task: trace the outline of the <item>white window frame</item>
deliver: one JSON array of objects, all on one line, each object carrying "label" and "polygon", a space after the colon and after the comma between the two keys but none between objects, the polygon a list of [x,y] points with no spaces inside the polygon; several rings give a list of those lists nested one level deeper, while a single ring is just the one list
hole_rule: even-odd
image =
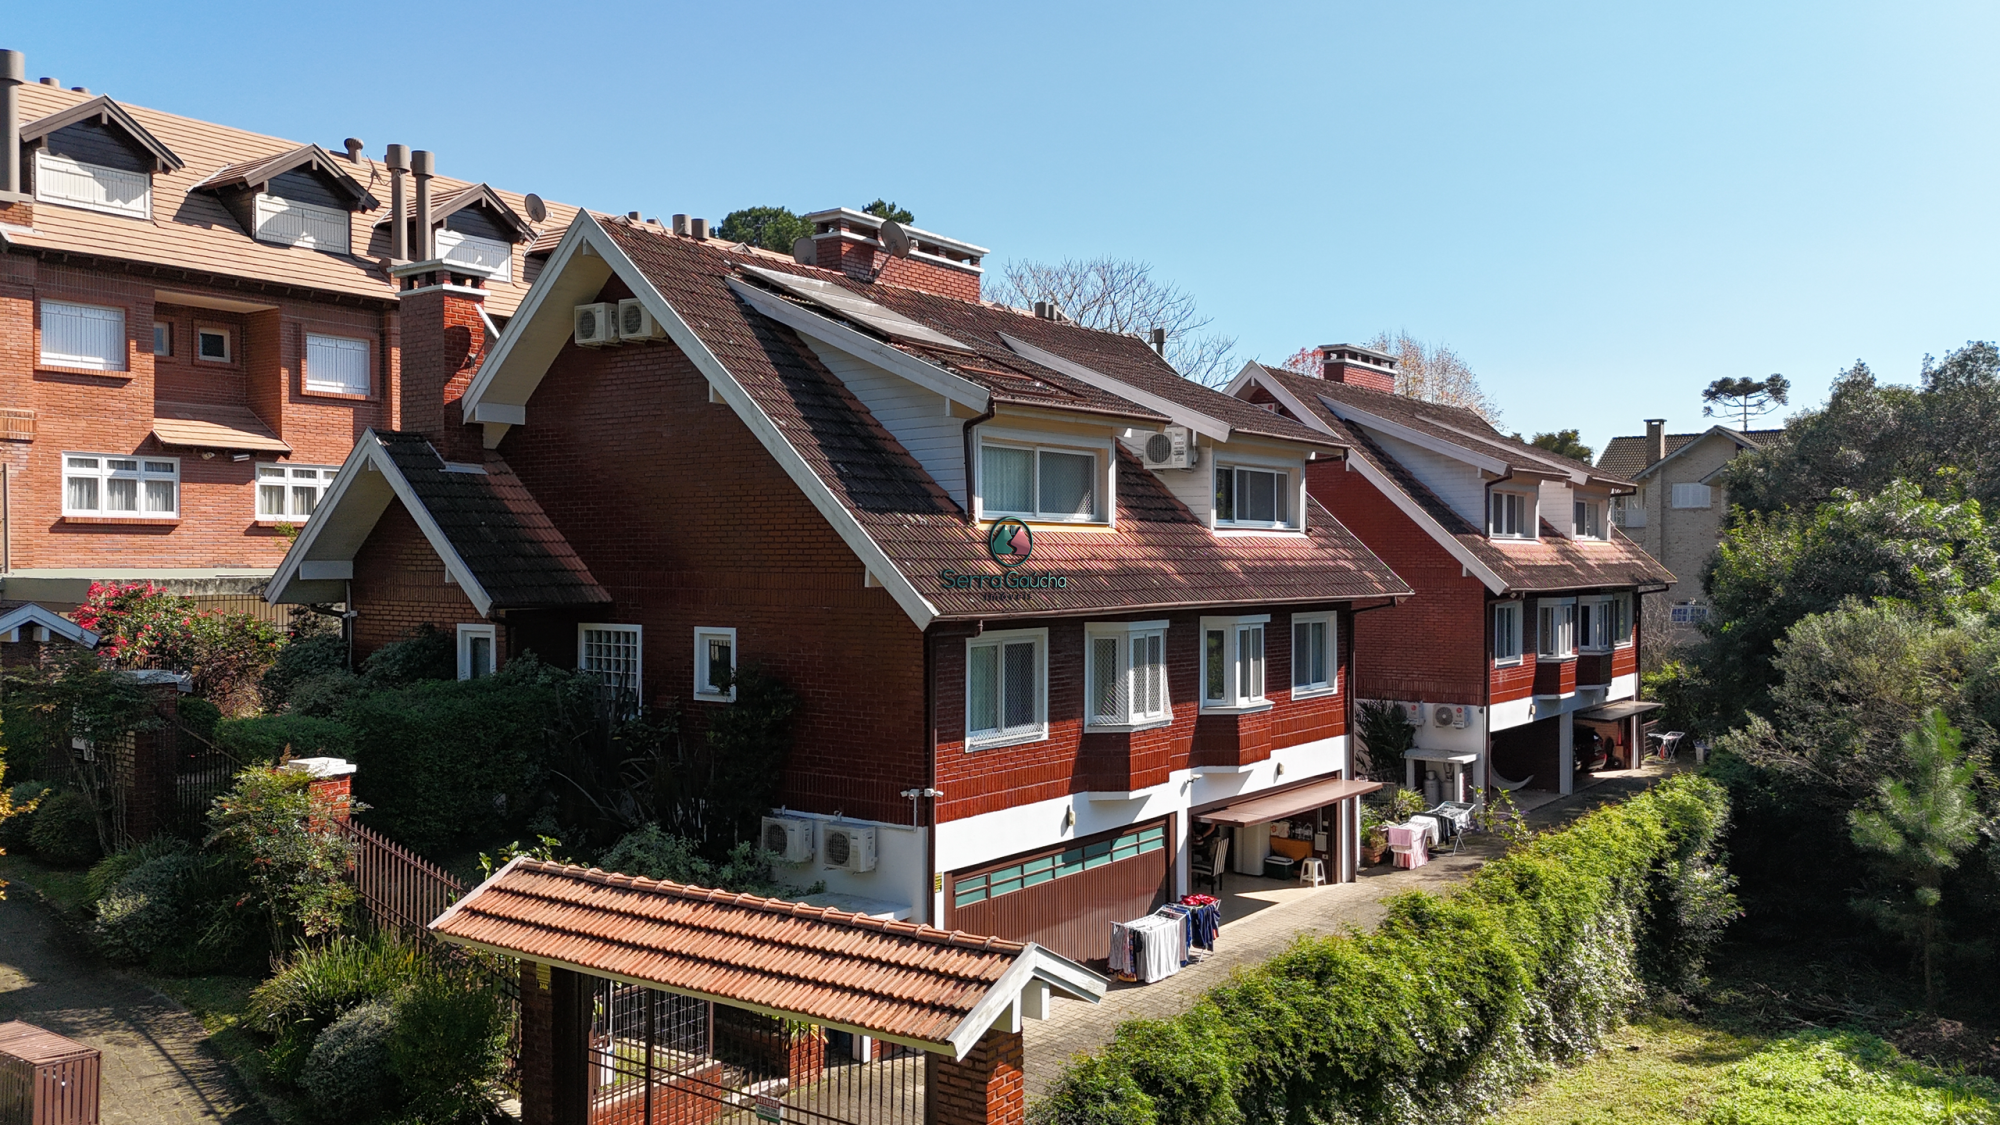
[{"label": "white window frame", "polygon": [[[1498,667],[1517,666],[1524,662],[1523,630],[1524,606],[1520,600],[1495,602],[1492,608],[1492,640],[1493,664]],[[1512,649],[1503,653],[1502,649]]]},{"label": "white window frame", "polygon": [[[1338,615],[1332,611],[1291,614],[1291,652],[1290,695],[1294,699],[1336,694],[1340,686]],[[1324,626],[1322,641],[1326,675],[1325,679],[1300,682],[1300,656],[1299,635],[1302,627],[1308,629],[1315,624]]]},{"label": "white window frame", "polygon": [[[1110,523],[1115,504],[1110,467],[1113,462],[1109,445],[1095,445],[1085,442],[1070,444],[1059,440],[982,432],[977,447],[975,473],[978,481],[979,519],[1011,517],[1034,523],[1098,525]],[[1020,511],[988,506],[986,502],[985,451],[989,447],[1030,451],[1032,470],[1029,487],[1031,501],[1038,509],[1040,494],[1040,459],[1043,452],[1093,458],[1092,474],[1094,501],[1092,514],[1085,516],[1045,514],[1038,511]]]},{"label": "white window frame", "polygon": [[[310,393],[366,396],[372,393],[373,342],[365,338],[344,337],[321,333],[307,333],[305,339],[301,381],[302,389]],[[314,374],[312,356],[316,347],[324,352],[330,350],[359,355],[362,369],[362,380],[358,388],[354,384],[333,379],[317,379]]]},{"label": "white window frame", "polygon": [[[217,325],[197,325],[195,332],[195,346],[192,358],[195,362],[214,364],[233,364],[235,360],[233,343],[234,331],[229,327]],[[204,355],[202,347],[204,336],[215,335],[222,337],[224,354],[220,358]]]},{"label": "white window frame", "polygon": [[[1577,629],[1576,598],[1545,598],[1538,600],[1537,657],[1541,659],[1562,660],[1577,656],[1576,633]],[[1544,627],[1552,622],[1552,627]]]},{"label": "white window frame", "polygon": [[[1198,662],[1200,710],[1205,713],[1243,713],[1268,709],[1273,705],[1268,697],[1269,652],[1268,633],[1270,614],[1230,617],[1204,617],[1200,619],[1201,636]],[[1221,634],[1221,696],[1212,695],[1209,653],[1211,634]],[[1253,667],[1245,658],[1247,654],[1254,657]],[[1255,644],[1248,638],[1256,633]]]},{"label": "white window frame", "polygon": [[644,642],[642,626],[628,623],[588,622],[577,625],[577,645],[576,666],[578,670],[597,674],[607,699],[615,699],[622,686],[610,678],[621,674],[618,670],[595,667],[590,661],[589,634],[593,632],[630,634],[632,649],[632,667],[630,672],[631,706],[635,709],[643,704],[643,668]]},{"label": "white window frame", "polygon": [[1674,624],[1688,624],[1692,625],[1706,623],[1710,609],[1706,604],[1691,602],[1677,603],[1670,607],[1670,621]]},{"label": "white window frame", "polygon": [[[181,479],[180,458],[138,454],[111,454],[66,450],[62,455],[62,514],[67,517],[120,519],[178,519]],[[131,480],[136,482],[135,509],[108,509],[111,480]],[[70,483],[73,478],[88,478],[96,481],[97,506],[93,509],[72,506]],[[168,480],[173,486],[174,507],[170,510],[149,510],[147,506],[151,491],[147,484]],[[95,459],[95,467],[72,466],[73,459]],[[112,468],[112,462],[131,462],[132,469]],[[171,465],[170,472],[154,466]]]},{"label": "white window frame", "polygon": [[[738,665],[737,629],[731,627],[696,627],[693,632],[693,691],[695,699],[710,702],[734,702],[736,698],[735,677]],[[729,683],[726,689],[719,688],[711,679],[708,647],[711,641],[722,641],[727,644],[729,653]]]},{"label": "white window frame", "polygon": [[[1486,527],[1489,539],[1530,541],[1538,539],[1539,520],[1537,492],[1533,492],[1495,487],[1488,490]],[[1503,520],[1499,518],[1506,509],[1508,498],[1518,503],[1518,511],[1514,513],[1517,525],[1511,530],[1505,529]]]},{"label": "white window frame", "polygon": [[1576,630],[1575,647],[1577,652],[1596,655],[1612,652],[1612,599],[1609,595],[1576,598]]},{"label": "white window frame", "polygon": [[[1136,731],[1170,724],[1173,720],[1168,671],[1167,642],[1168,622],[1164,619],[1135,622],[1092,622],[1085,625],[1085,718],[1089,729],[1107,731]],[[1123,710],[1108,714],[1097,709],[1100,674],[1116,676],[1118,698],[1124,701]],[[1141,645],[1158,647],[1158,664],[1152,663],[1150,650],[1145,665],[1134,659],[1134,647]],[[1116,654],[1111,668],[1104,668],[1099,652],[1100,642],[1111,642]],[[1157,706],[1147,707],[1148,696],[1157,699]]]},{"label": "white window frame", "polygon": [[[38,149],[35,154],[35,192],[37,200],[131,218],[152,219],[152,179],[150,174],[106,167],[75,160]],[[119,202],[116,188],[130,193],[126,202]]]},{"label": "white window frame", "polygon": [[483,237],[465,234],[440,225],[435,229],[435,251],[439,259],[448,263],[489,271],[489,280],[500,283],[510,282],[513,244]]},{"label": "white window frame", "polygon": [[[125,311],[122,307],[102,306],[43,298],[40,302],[38,325],[40,337],[38,362],[44,366],[122,373],[128,369],[128,347],[125,328]],[[58,317],[72,316],[82,321],[91,321],[103,326],[107,355],[99,356],[50,350],[51,336],[60,334],[51,332],[51,315]]]},{"label": "white window frame", "polygon": [[[152,354],[157,357],[170,357],[174,356],[173,339],[173,323],[169,321],[155,320],[153,324],[153,337]],[[164,336],[164,350],[161,348]]]},{"label": "white window frame", "polygon": [[1672,484],[1670,498],[1670,508],[1677,510],[1693,510],[1708,509],[1713,506],[1712,486],[1698,482],[1681,482]]},{"label": "white window frame", "polygon": [[[1572,539],[1588,541],[1608,541],[1610,537],[1608,515],[1609,503],[1602,497],[1573,495],[1572,512]],[[1575,515],[1580,508],[1586,517],[1582,520],[1576,520]],[[1591,532],[1590,525],[1594,519],[1596,532]]]},{"label": "white window frame", "polygon": [[[1304,474],[1299,464],[1237,456],[1212,461],[1210,485],[1210,515],[1212,526],[1219,531],[1297,531],[1303,529],[1304,495]],[[1221,514],[1220,491],[1222,474],[1240,472],[1267,473],[1279,477],[1274,492],[1286,505],[1284,517],[1273,521],[1261,521],[1238,518],[1224,519]],[[1232,505],[1239,490],[1237,482],[1232,479]]]},{"label": "white window frame", "polygon": [[1634,616],[1634,596],[1629,593],[1621,593],[1612,596],[1611,601],[1613,606],[1611,634],[1614,648],[1623,648],[1632,646],[1636,639],[1636,622]]},{"label": "white window frame", "polygon": [[[308,465],[285,462],[258,462],[253,475],[253,504],[257,521],[267,523],[303,523],[310,519],[312,512],[299,513],[293,510],[297,498],[295,490],[310,486],[313,490],[313,509],[315,510],[340,469],[338,465]],[[279,499],[282,512],[267,511],[265,489],[274,487],[283,489]],[[306,472],[314,473],[310,478],[299,475]]]},{"label": "white window frame", "polygon": [[[967,639],[965,651],[964,733],[967,752],[1047,740],[1048,734],[1048,629],[1038,628],[987,632]],[[973,651],[984,648],[1004,649],[1008,644],[1033,643],[1036,669],[1034,676],[1034,714],[1032,722],[1010,728],[1005,725],[1006,665],[1004,653],[995,655],[995,710],[998,726],[976,730],[972,727]]]},{"label": "white window frame", "polygon": [[[457,671],[459,681],[490,676],[498,670],[497,634],[496,625],[489,623],[462,624],[457,625]],[[487,650],[488,664],[483,673],[473,666],[473,640],[481,638],[488,642]]]},{"label": "white window frame", "polygon": [[267,192],[259,192],[254,199],[254,238],[267,243],[348,254],[352,248],[350,214],[345,210],[292,200]]}]

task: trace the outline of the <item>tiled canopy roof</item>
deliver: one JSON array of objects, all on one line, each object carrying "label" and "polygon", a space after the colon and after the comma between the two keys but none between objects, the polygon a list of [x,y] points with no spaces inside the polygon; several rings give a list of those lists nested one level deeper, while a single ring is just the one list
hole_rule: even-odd
[{"label": "tiled canopy roof", "polygon": [[[1651,465],[1644,436],[1618,436],[1610,440],[1597,462],[1599,472],[1634,480]],[[1746,439],[1753,447],[1760,446],[1783,435],[1784,429],[1734,430],[1725,427],[1715,427],[1729,434]],[[1671,456],[1690,443],[1713,431],[1706,430],[1694,433],[1665,434],[1665,456]]]},{"label": "tiled canopy roof", "polygon": [[791,902],[518,858],[435,920],[430,928],[442,938],[597,975],[656,985],[667,990],[935,1049],[966,1044],[999,1012],[990,999],[1042,979],[1073,996],[1101,994],[1102,980],[1036,946]]},{"label": "tiled canopy roof", "polygon": [[[1409,594],[1408,586],[1314,501],[1307,512],[1307,536],[1217,537],[1185,509],[1154,473],[1120,452],[1116,531],[1036,528],[1033,560],[1021,572],[1067,576],[1067,587],[1023,589],[945,588],[937,575],[944,569],[973,573],[993,570],[983,533],[793,331],[756,312],[728,288],[742,263],[775,269],[772,260],[615,219],[602,226],[771,419],[818,477],[944,618],[982,618],[1232,604],[1325,602]],[[1232,412],[1245,429],[1327,448],[1325,435],[1178,378],[1143,343],[896,287],[843,281],[860,294],[971,346],[976,353],[931,354],[906,346],[988,389],[995,400],[1161,422],[1159,414],[1017,355],[998,338],[1002,329],[1106,374],[1187,395],[1204,412]]]}]

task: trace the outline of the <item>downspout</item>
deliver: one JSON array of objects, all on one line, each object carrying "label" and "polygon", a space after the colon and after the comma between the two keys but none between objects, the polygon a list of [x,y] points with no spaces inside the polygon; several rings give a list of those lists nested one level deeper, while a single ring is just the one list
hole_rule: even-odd
[{"label": "downspout", "polygon": [[967,420],[962,428],[965,470],[965,492],[964,519],[967,524],[976,524],[974,497],[974,476],[975,454],[974,428],[995,417],[997,410],[989,401],[989,409]]},{"label": "downspout", "polygon": [[[924,635],[924,658],[926,726],[926,758],[924,787],[929,791],[937,788],[937,741],[936,637],[928,628]],[[939,892],[939,878],[936,862],[936,802],[932,797],[930,823],[925,833],[925,869],[922,887],[923,908],[921,920],[933,926],[942,926],[942,917],[932,917]],[[913,823],[922,829],[921,800],[913,803]]]}]

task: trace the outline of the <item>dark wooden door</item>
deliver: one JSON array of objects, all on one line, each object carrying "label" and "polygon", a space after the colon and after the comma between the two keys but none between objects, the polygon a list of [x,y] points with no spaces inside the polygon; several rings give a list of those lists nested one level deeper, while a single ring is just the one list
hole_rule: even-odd
[{"label": "dark wooden door", "polygon": [[1076,961],[1103,961],[1107,955],[1111,923],[1146,916],[1171,896],[1175,832],[1171,816],[951,874],[947,881],[947,927],[1020,941],[1033,941]]}]

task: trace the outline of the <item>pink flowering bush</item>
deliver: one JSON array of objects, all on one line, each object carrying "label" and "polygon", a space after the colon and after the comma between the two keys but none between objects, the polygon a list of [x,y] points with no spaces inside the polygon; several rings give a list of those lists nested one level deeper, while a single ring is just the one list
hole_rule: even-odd
[{"label": "pink flowering bush", "polygon": [[199,610],[194,600],[149,583],[93,583],[74,617],[79,624],[98,633],[104,640],[98,652],[109,665],[124,669],[154,668],[192,675],[195,694],[231,714],[254,709],[257,703],[257,683],[275,659],[283,637],[277,627],[246,614]]}]

